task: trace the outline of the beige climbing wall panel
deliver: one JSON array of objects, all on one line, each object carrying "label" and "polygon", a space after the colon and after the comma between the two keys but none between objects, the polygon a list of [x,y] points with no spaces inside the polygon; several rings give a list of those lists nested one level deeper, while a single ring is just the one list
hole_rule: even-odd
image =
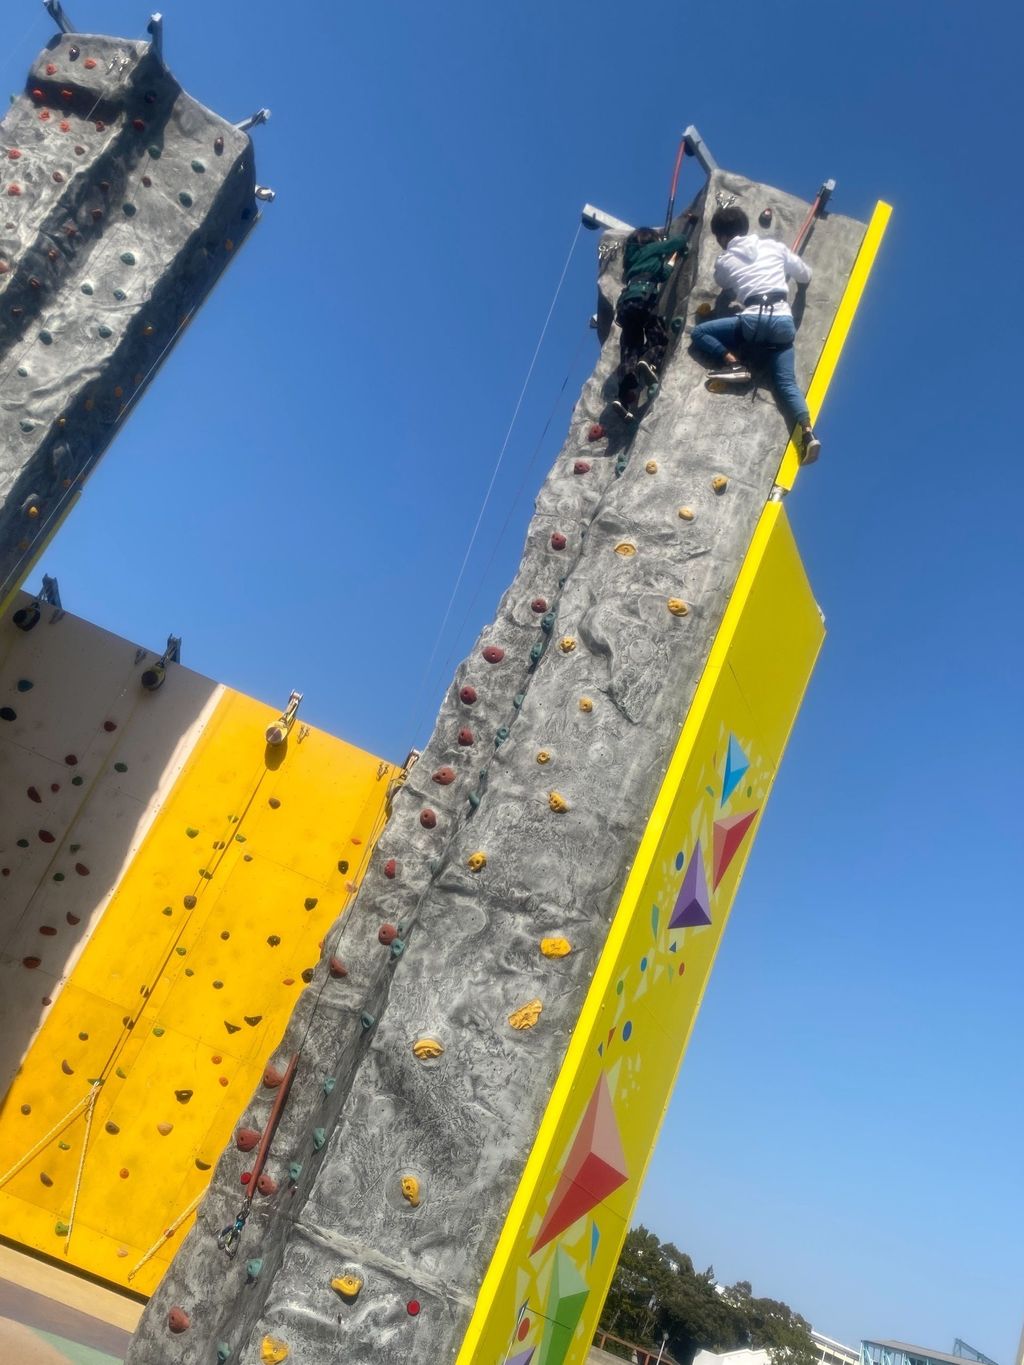
[{"label": "beige climbing wall panel", "polygon": [[147,693],[138,681],[152,655],[139,657],[133,645],[68,615],[53,623],[48,614],[30,634],[0,624],[0,1057],[8,1090],[0,1111],[0,1223],[6,1236],[92,1274],[150,1293],[191,1223],[192,1210],[319,956],[320,939],[351,896],[381,826],[391,766],[341,741],[296,723],[285,746],[270,748],[263,737],[277,711],[176,666],[159,692]]}]

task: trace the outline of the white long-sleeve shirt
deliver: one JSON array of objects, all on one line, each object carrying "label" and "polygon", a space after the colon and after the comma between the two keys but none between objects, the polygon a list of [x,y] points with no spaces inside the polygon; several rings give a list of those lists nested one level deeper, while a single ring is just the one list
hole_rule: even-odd
[{"label": "white long-sleeve shirt", "polygon": [[[750,296],[778,291],[788,292],[788,282],[791,278],[799,283],[808,283],[812,274],[810,266],[781,242],[753,234],[732,239],[715,263],[714,280],[722,288],[732,289],[744,312],[758,312],[758,304],[748,308],[744,305]],[[788,300],[774,304],[775,315],[791,313]]]}]

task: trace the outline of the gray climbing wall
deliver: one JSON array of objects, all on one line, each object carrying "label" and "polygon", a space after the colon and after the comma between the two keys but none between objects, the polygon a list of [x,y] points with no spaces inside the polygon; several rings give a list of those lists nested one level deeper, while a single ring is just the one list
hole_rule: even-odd
[{"label": "gray climbing wall", "polygon": [[187,323],[256,221],[251,139],[187,96],[148,44],[84,34],[58,36],[40,56],[0,126],[0,601],[17,585]]},{"label": "gray climbing wall", "polygon": [[[255,1197],[235,1260],[217,1248],[216,1237],[239,1210],[253,1153],[226,1151],[192,1233],[147,1310],[127,1360],[133,1365],[230,1359],[383,1365],[454,1361],[656,793],[756,523],[771,493],[787,433],[768,394],[712,397],[684,339],[666,367],[662,390],[637,428],[593,433],[613,395],[618,333],[612,333],[576,405],[568,438],[539,494],[517,577],[448,691],[427,749],[400,793],[353,908],[326,938],[322,964],[300,1002],[265,1087],[254,1096],[241,1124],[262,1131],[289,1055],[300,1053],[296,1079],[270,1154],[275,1193]],[[808,207],[791,197],[719,171],[694,207],[700,218],[691,253],[667,292],[674,315],[718,300],[711,276],[716,247],[706,227],[718,194],[735,194],[754,220],[766,203],[774,207],[773,232],[791,241]],[[834,214],[816,226],[805,255],[815,269],[798,338],[798,371],[805,383],[821,350],[863,236],[862,225]],[[621,288],[620,238],[603,238],[598,283],[609,304]],[[543,936],[567,937],[573,950],[555,961],[537,952]],[[543,1006],[533,1027],[515,1028],[510,1020],[530,1000]]]}]

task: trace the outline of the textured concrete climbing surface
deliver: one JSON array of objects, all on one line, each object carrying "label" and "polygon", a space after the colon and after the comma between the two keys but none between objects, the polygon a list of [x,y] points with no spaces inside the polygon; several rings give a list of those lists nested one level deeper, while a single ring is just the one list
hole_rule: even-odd
[{"label": "textured concrete climbing surface", "polygon": [[[286,1341],[295,1360],[378,1365],[408,1360],[498,1365],[522,1325],[506,1304],[510,1247],[544,1258],[541,1271],[512,1269],[529,1288],[531,1310],[516,1361],[555,1365],[582,1359],[586,1323],[601,1295],[588,1284],[588,1264],[605,1271],[626,1223],[643,1163],[616,1138],[616,1106],[637,1096],[636,1077],[606,1062],[604,1048],[639,1041],[653,956],[643,955],[595,1012],[631,1009],[601,1041],[586,1028],[589,1091],[577,1098],[562,1069],[593,979],[609,975],[606,940],[697,686],[724,675],[723,660],[705,671],[754,545],[764,559],[783,509],[770,499],[787,441],[781,419],[765,394],[713,397],[683,341],[669,360],[658,399],[628,433],[608,415],[618,338],[610,337],[574,411],[568,439],[539,495],[519,571],[490,624],[455,676],[427,748],[402,789],[352,912],[329,933],[324,951],[344,958],[348,975],[335,981],[323,962],[274,1059],[300,1054],[294,1087],[270,1152],[273,1172],[301,1161],[300,1180],[252,1208],[234,1261],[217,1249],[216,1234],[236,1216],[246,1157],[230,1145],[194,1227],[144,1318],[128,1358],[132,1365],[208,1361],[217,1342],[249,1365],[267,1335]],[[662,1107],[714,955],[697,909],[713,909],[720,927],[748,846],[731,828],[704,834],[705,808],[674,804],[673,852],[659,852],[659,875],[678,892],[693,867],[710,876],[717,846],[724,870],[717,903],[696,873],[669,943],[670,905],[642,906],[629,925],[657,938],[659,990],[669,971],[688,994],[651,1027],[667,1043],[653,1054]],[[771,705],[748,707],[743,725],[766,734],[758,757],[722,732],[744,695],[733,678],[686,771],[686,801],[763,801],[821,636],[821,619],[783,536],[779,585],[793,589],[792,661]],[[836,214],[816,227],[807,254],[815,270],[798,339],[799,372],[806,383],[836,318],[865,228]],[[694,250],[666,291],[669,313],[682,316],[716,297],[710,278],[716,248],[706,228],[718,194],[735,196],[750,209],[773,203],[773,231],[791,238],[807,206],[738,177],[718,172],[699,203]],[[609,307],[621,286],[619,238],[603,239],[599,283]],[[757,685],[761,644],[784,600],[763,602],[745,681]],[[170,1338],[165,1317],[172,1302],[185,1306],[195,1324],[187,1337]],[[262,1131],[271,1108],[270,1092],[255,1092],[244,1122]],[[604,1183],[589,1206],[575,1187],[597,1171]],[[255,1285],[245,1278],[243,1255],[259,1255],[265,1269]],[[379,939],[388,924],[405,949],[396,960]],[[694,935],[694,969],[674,962]],[[419,1181],[419,1203],[403,1198],[402,1179]],[[528,1157],[539,1214],[524,1195]],[[698,826],[710,852],[701,861],[693,843]],[[562,1109],[544,1116],[557,1081]],[[582,1221],[601,1202],[601,1226]],[[552,1178],[542,1195],[534,1165]]]},{"label": "textured concrete climbing surface", "polygon": [[5,395],[0,416],[0,603],[49,536],[195,311],[256,221],[251,139],[188,97],[147,43],[83,34],[57,36],[37,60],[0,126],[0,345]]},{"label": "textured concrete climbing surface", "polygon": [[[55,620],[49,608],[28,634],[0,619],[0,698],[14,715],[0,726],[0,985],[3,1007],[0,1137],[0,1215],[6,1236],[107,1279],[149,1291],[187,1230],[190,1214],[226,1141],[249,1153],[259,1140],[234,1125],[319,957],[325,932],[347,903],[381,823],[391,768],[374,757],[305,726],[270,753],[263,736],[276,711],[176,665],[156,694],[143,690],[139,678],[154,656],[67,613]],[[261,1188],[283,1180],[275,1167]]]}]

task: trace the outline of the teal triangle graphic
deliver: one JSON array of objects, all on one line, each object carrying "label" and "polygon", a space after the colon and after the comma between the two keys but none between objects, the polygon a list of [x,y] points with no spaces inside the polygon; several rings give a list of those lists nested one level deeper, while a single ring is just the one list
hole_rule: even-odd
[{"label": "teal triangle graphic", "polygon": [[721,803],[723,807],[735,789],[739,784],[749,767],[749,760],[734,736],[730,734],[726,758]]},{"label": "teal triangle graphic", "polygon": [[654,905],[652,909],[652,914],[651,918],[653,934],[657,938],[660,913],[658,905]]},{"label": "teal triangle graphic", "polygon": [[596,1222],[592,1224],[591,1236],[590,1259],[592,1264],[600,1241],[600,1230]]}]

